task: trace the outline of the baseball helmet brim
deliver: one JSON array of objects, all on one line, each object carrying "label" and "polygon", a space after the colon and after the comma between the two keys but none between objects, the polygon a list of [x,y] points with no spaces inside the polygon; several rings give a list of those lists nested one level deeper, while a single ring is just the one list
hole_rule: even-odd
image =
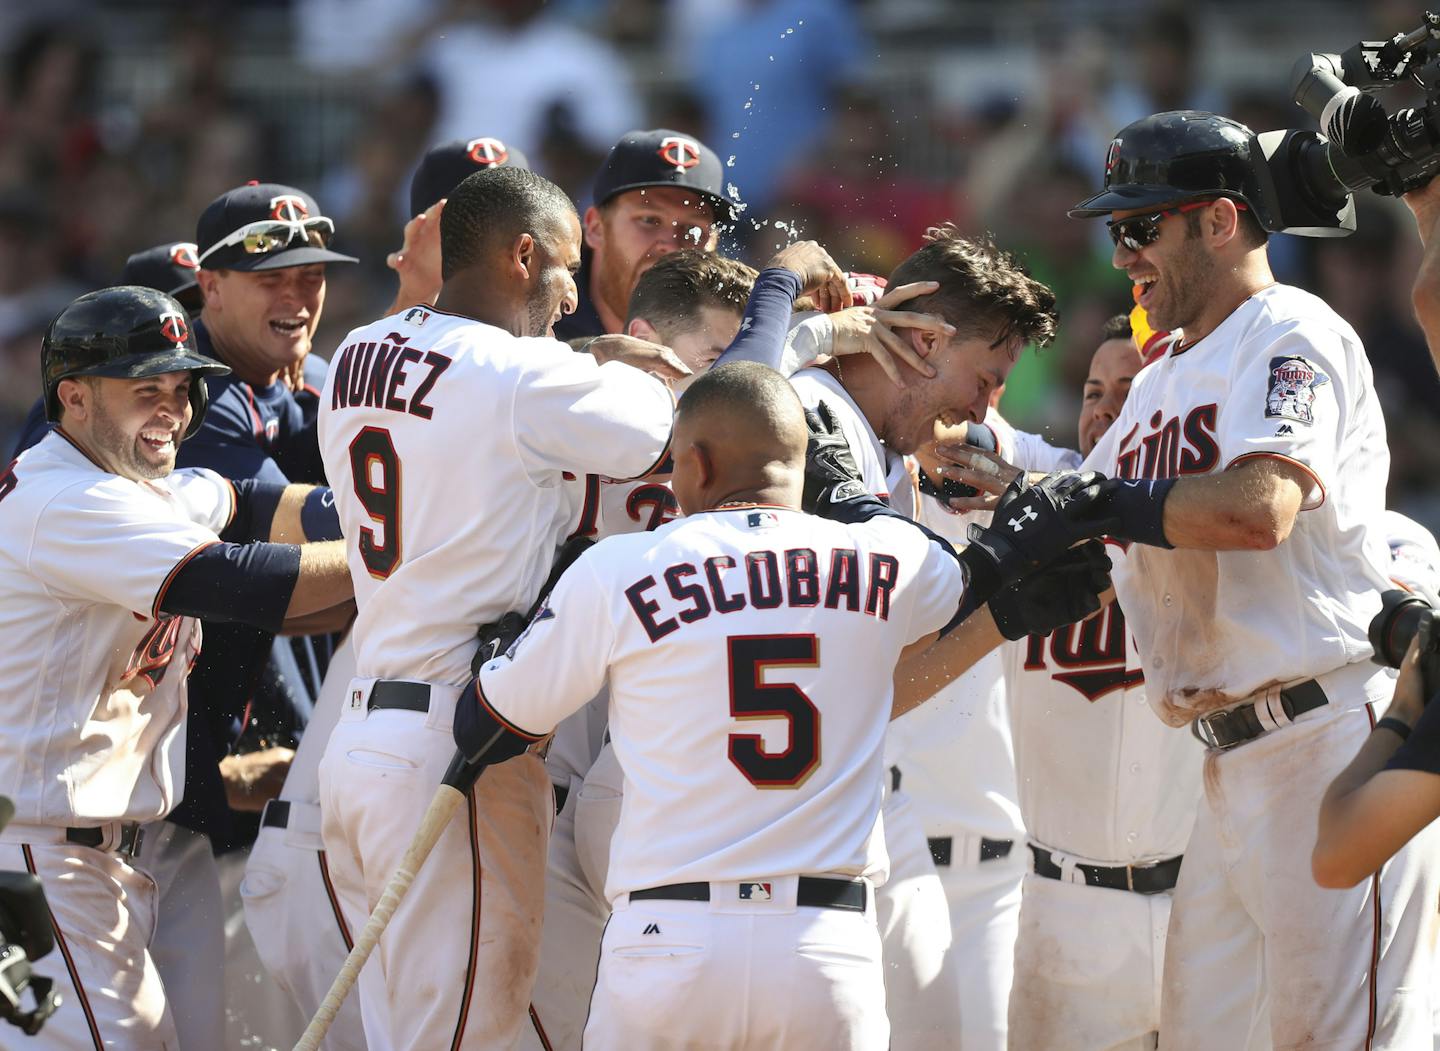
[{"label": "baseball helmet brim", "polygon": [[174,354],[140,353],[125,356],[104,364],[79,370],[68,375],[91,375],[107,377],[137,379],[174,372],[186,371],[202,375],[224,375],[231,372],[230,367],[215,359],[194,353],[183,351]]},{"label": "baseball helmet brim", "polygon": [[1162,205],[1186,199],[1197,195],[1196,191],[1187,191],[1171,186],[1149,185],[1131,185],[1110,188],[1081,202],[1067,212],[1070,218],[1092,218],[1106,216],[1113,212]]}]

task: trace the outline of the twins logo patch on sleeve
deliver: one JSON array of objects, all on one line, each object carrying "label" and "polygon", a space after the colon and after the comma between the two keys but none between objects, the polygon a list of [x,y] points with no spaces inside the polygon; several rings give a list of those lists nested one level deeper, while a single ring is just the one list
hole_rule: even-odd
[{"label": "twins logo patch on sleeve", "polygon": [[1313,407],[1317,390],[1329,382],[1329,377],[1306,358],[1298,355],[1271,358],[1269,387],[1266,400],[1265,417],[1270,418],[1284,418],[1307,424],[1313,423]]}]

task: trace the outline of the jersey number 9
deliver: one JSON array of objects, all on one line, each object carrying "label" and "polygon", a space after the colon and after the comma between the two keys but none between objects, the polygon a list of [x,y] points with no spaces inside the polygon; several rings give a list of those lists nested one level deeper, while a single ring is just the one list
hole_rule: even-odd
[{"label": "jersey number 9", "polygon": [[358,500],[369,516],[380,526],[379,540],[375,529],[361,527],[358,541],[360,556],[371,576],[382,580],[388,577],[401,560],[401,466],[389,432],[382,428],[364,427],[351,442],[349,448],[353,488]]},{"label": "jersey number 9", "polygon": [[785,718],[788,723],[788,743],[782,751],[768,752],[761,735],[731,733],[727,742],[730,761],[758,788],[795,788],[801,785],[820,763],[820,713],[808,696],[795,684],[763,682],[765,669],[779,666],[818,667],[818,638],[812,634],[788,635],[732,636],[728,640],[731,715],[738,720]]}]

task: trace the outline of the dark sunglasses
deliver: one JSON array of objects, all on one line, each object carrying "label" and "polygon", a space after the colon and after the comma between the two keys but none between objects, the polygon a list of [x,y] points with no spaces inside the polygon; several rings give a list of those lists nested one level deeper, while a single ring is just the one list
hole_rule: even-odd
[{"label": "dark sunglasses", "polygon": [[[1202,201],[1196,201],[1149,214],[1132,216],[1125,219],[1109,221],[1106,225],[1112,241],[1117,247],[1122,244],[1131,251],[1137,251],[1155,242],[1160,235],[1160,223],[1163,219],[1207,207],[1217,199],[1212,198]],[[1237,210],[1244,211],[1249,210],[1244,202],[1234,201]]]}]

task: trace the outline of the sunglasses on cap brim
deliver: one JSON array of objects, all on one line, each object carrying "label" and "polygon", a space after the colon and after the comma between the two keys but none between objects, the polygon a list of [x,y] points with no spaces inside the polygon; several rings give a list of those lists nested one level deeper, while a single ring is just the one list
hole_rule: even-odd
[{"label": "sunglasses on cap brim", "polygon": [[[1147,214],[1131,216],[1124,219],[1108,221],[1106,225],[1112,241],[1117,247],[1123,244],[1128,250],[1137,251],[1154,243],[1160,236],[1160,223],[1163,219],[1207,207],[1220,198],[1211,198],[1201,201],[1194,201]],[[1245,211],[1249,208],[1243,201],[1233,201],[1238,211]]]},{"label": "sunglasses on cap brim", "polygon": [[298,221],[262,220],[245,224],[211,246],[199,256],[200,265],[215,252],[238,244],[246,255],[260,255],[291,247],[298,238],[304,246],[326,248],[334,232],[334,222],[326,216],[316,216]]}]

